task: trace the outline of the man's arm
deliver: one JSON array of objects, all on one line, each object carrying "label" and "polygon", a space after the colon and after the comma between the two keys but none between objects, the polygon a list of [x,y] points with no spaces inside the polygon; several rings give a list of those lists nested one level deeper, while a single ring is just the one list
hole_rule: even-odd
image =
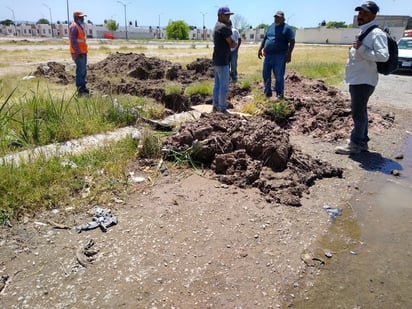
[{"label": "man's arm", "polygon": [[76,59],[81,52],[78,43],[78,31],[77,27],[72,26],[70,29],[70,39],[73,49],[74,47],[75,53],[75,58],[73,59]]},{"label": "man's arm", "polygon": [[231,37],[232,36],[230,36],[226,38],[226,42],[228,43],[230,48],[234,48],[238,45],[237,44]]},{"label": "man's arm", "polygon": [[372,48],[369,48],[361,42],[358,45],[358,51],[364,59],[371,61],[378,62],[383,62],[389,60],[389,53],[387,39],[386,35],[382,30],[377,30],[374,34],[373,30],[371,34],[372,36]]},{"label": "man's arm", "polygon": [[261,59],[263,55],[263,50],[266,40],[266,36],[265,36],[262,41],[260,47],[258,51],[258,58]]},{"label": "man's arm", "polygon": [[242,41],[240,36],[239,34],[239,38],[237,44],[237,48],[238,50],[240,46]]},{"label": "man's arm", "polygon": [[295,39],[291,39],[290,41],[289,39],[289,46],[287,54],[286,61],[287,63],[291,62],[292,54],[295,44]]}]

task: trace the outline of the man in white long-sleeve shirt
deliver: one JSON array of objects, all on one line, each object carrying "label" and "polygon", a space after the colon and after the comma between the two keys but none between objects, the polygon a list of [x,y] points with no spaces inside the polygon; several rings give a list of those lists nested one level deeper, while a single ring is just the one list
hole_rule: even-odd
[{"label": "man in white long-sleeve shirt", "polygon": [[[359,153],[363,151],[368,151],[368,121],[367,104],[378,82],[378,74],[376,62],[384,62],[388,60],[389,56],[388,46],[386,34],[377,27],[371,31],[361,40],[357,37],[349,51],[349,55],[346,66],[345,81],[349,86],[349,90],[351,98],[351,109],[354,126],[351,133],[349,143],[344,146],[335,147],[335,153],[347,155]],[[375,17],[380,9],[374,1],[367,1],[354,9],[358,12],[357,21],[361,30],[360,35],[372,26],[376,25]]]}]

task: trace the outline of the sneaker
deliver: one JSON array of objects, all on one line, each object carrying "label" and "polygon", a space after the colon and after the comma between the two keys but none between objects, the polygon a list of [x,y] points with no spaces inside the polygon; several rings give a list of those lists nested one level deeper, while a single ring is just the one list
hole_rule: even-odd
[{"label": "sneaker", "polygon": [[277,96],[277,99],[281,99],[279,100],[284,99],[284,95],[282,94],[277,94],[276,98]]},{"label": "sneaker", "polygon": [[264,93],[265,97],[268,98],[272,97],[272,93]]},{"label": "sneaker", "polygon": [[212,111],[213,113],[218,112],[219,112],[219,108],[215,107],[214,105]]},{"label": "sneaker", "polygon": [[346,155],[362,153],[360,152],[364,151],[368,151],[368,146],[361,146],[354,143],[353,142],[349,142],[347,145],[343,146],[339,146],[335,148],[335,153],[338,154]]}]

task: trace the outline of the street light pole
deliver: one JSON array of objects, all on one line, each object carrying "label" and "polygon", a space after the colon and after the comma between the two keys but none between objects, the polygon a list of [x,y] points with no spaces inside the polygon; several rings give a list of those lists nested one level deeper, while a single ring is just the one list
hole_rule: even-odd
[{"label": "street light pole", "polygon": [[67,12],[67,22],[69,28],[70,25],[69,10],[69,0],[66,0]]},{"label": "street light pole", "polygon": [[159,13],[158,16],[158,39],[161,39],[161,34],[160,21],[160,17],[162,13]]},{"label": "street light pole", "polygon": [[125,22],[125,36],[126,40],[128,40],[127,27],[127,19],[126,14],[127,14],[126,10],[127,4],[126,4],[121,1],[116,1],[120,4],[124,6],[124,10]]},{"label": "street light pole", "polygon": [[47,4],[43,3],[43,5],[49,9],[50,19],[51,33],[52,39],[53,37],[53,29],[52,14],[51,9]]},{"label": "street light pole", "polygon": [[202,34],[203,40],[205,40],[205,15],[208,13],[204,12],[200,12],[202,15],[203,19],[203,23]]},{"label": "street light pole", "polygon": [[9,7],[7,7],[12,13],[13,18],[14,30],[14,35],[17,36],[17,32],[16,23],[15,17],[14,10]]}]

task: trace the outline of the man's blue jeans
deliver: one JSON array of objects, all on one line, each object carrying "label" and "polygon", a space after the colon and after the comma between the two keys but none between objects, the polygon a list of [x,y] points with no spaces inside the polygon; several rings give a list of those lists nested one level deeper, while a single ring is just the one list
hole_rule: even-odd
[{"label": "man's blue jeans", "polygon": [[229,65],[225,65],[223,66],[214,66],[214,76],[213,99],[213,107],[216,109],[220,109],[220,111],[225,112],[227,108],[226,98],[228,91],[230,79],[229,70]]},{"label": "man's blue jeans", "polygon": [[264,59],[262,75],[264,82],[264,93],[268,96],[272,96],[272,71],[275,78],[275,90],[277,96],[282,95],[283,97],[284,91],[284,78],[286,66],[286,54],[276,54],[274,55],[265,55]]},{"label": "man's blue jeans", "polygon": [[232,81],[237,82],[238,76],[237,68],[238,58],[238,52],[237,50],[235,51],[231,51],[230,69],[230,76],[232,80]]},{"label": "man's blue jeans", "polygon": [[86,84],[87,64],[87,54],[81,54],[81,56],[76,58],[75,60],[76,68],[76,81],[75,79],[77,89],[81,90],[85,90],[86,88]]},{"label": "man's blue jeans", "polygon": [[354,126],[351,133],[350,140],[356,144],[360,146],[366,146],[369,140],[368,133],[368,118],[367,105],[370,97],[374,91],[375,87],[367,84],[361,84],[359,85],[349,85],[349,90],[351,98],[351,109]]}]

